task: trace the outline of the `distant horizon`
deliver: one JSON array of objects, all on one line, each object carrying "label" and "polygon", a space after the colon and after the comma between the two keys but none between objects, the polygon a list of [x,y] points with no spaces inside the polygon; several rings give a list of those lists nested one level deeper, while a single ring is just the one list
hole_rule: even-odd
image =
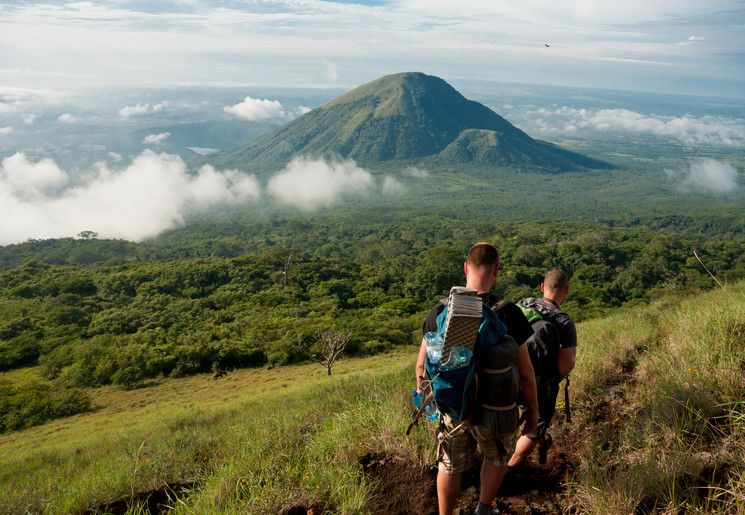
[{"label": "distant horizon", "polygon": [[[450,76],[418,70],[400,70],[380,74],[357,82],[325,84],[283,83],[237,82],[217,83],[213,81],[200,81],[172,83],[112,84],[102,86],[88,86],[82,85],[74,89],[56,88],[22,88],[0,84],[0,107],[4,98],[34,93],[47,94],[51,97],[64,98],[90,97],[94,93],[105,96],[110,93],[122,93],[135,94],[139,91],[186,91],[190,90],[209,91],[243,90],[284,91],[335,91],[346,92],[385,76],[403,73],[422,73],[440,78],[451,84],[501,84],[505,85],[588,90],[603,92],[618,92],[645,95],[643,94],[666,96],[723,99],[745,101],[745,89],[725,92],[719,91],[673,92],[663,89],[646,89],[574,84],[570,83],[504,80],[491,78],[478,78],[466,76]],[[12,112],[7,106],[0,114]]]}]

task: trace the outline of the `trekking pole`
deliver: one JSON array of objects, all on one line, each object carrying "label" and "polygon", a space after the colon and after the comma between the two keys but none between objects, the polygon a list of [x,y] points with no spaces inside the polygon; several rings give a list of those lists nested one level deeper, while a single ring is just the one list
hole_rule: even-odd
[{"label": "trekking pole", "polygon": [[566,420],[569,423],[571,423],[571,415],[569,395],[569,385],[570,383],[568,375],[565,379],[564,399]]},{"label": "trekking pole", "polygon": [[432,402],[434,397],[432,392],[425,398],[425,399],[415,415],[414,418],[408,427],[405,434],[408,436],[410,433],[414,425],[416,425],[430,402]]}]

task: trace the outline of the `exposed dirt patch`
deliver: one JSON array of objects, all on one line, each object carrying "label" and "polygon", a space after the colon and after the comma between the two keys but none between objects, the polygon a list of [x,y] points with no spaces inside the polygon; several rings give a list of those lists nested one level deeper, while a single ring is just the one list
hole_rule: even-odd
[{"label": "exposed dirt patch", "polygon": [[194,483],[180,483],[165,485],[159,488],[145,492],[139,492],[132,496],[110,502],[88,510],[84,511],[82,515],[105,514],[126,514],[131,507],[137,505],[141,506],[146,513],[154,514],[154,515],[167,513],[172,509],[176,502],[177,498],[182,497],[193,488]]},{"label": "exposed dirt patch", "polygon": [[399,457],[376,454],[371,454],[362,458],[360,462],[368,479],[376,483],[371,501],[367,507],[373,513],[396,515],[417,514],[437,514],[436,469],[432,467],[423,469],[414,463]]},{"label": "exposed dirt patch", "polygon": [[[550,431],[555,442],[548,454],[547,464],[539,465],[531,459],[517,474],[509,474],[503,483],[497,496],[497,505],[504,513],[537,515],[542,514],[558,515],[569,511],[565,486],[567,478],[572,476],[577,468],[578,458],[574,446],[568,444],[571,440],[565,427],[563,414],[558,413]],[[372,513],[398,515],[414,514],[433,515],[438,513],[436,485],[436,467],[430,467],[425,469],[400,457],[376,454],[363,457],[360,461],[368,478],[377,483],[369,507]],[[464,475],[457,506],[462,515],[471,515],[478,504],[480,460]]]},{"label": "exposed dirt patch", "polygon": [[[535,460],[535,454],[529,459],[526,465],[507,475],[498,493],[497,504],[505,513],[526,514],[534,515],[541,514],[559,515],[565,513],[574,513],[570,507],[566,485],[568,480],[575,476],[579,463],[576,442],[568,430],[576,426],[563,426],[563,422],[555,420],[549,430],[553,440],[553,445],[548,454],[547,464],[540,465]],[[555,418],[559,419],[559,412]]]}]

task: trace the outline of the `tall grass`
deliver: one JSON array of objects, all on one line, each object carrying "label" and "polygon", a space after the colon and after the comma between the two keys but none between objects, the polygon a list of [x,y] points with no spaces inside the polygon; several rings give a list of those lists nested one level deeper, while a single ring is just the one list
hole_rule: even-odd
[{"label": "tall grass", "polygon": [[[169,381],[143,392],[102,392],[111,404],[95,414],[83,415],[5,437],[2,448],[10,450],[0,460],[0,511],[6,513],[65,513],[78,512],[168,485],[194,485],[172,505],[176,513],[270,513],[295,505],[312,506],[330,513],[363,513],[371,491],[358,460],[367,453],[390,452],[420,461],[431,455],[431,428],[402,436],[412,413],[407,391],[413,384],[414,348],[363,360],[341,360],[330,378],[318,366],[300,366],[271,370],[238,372],[216,382],[206,377]],[[170,398],[158,404],[152,399],[171,391]],[[133,500],[131,510],[143,509]],[[236,398],[221,396],[227,390]]]},{"label": "tall grass", "polygon": [[580,357],[579,367],[582,387],[579,391],[591,435],[582,451],[582,473],[573,491],[579,510],[586,513],[740,513],[745,503],[743,480],[745,469],[744,441],[745,421],[741,415],[745,406],[745,298],[742,285],[737,285],[730,298],[718,291],[693,299],[666,300],[650,306],[582,325],[581,351],[593,349]]}]

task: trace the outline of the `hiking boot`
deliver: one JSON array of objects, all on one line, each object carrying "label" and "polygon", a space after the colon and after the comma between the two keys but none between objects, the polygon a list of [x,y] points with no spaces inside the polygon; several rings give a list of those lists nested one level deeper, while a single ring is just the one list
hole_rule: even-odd
[{"label": "hiking boot", "polygon": [[518,483],[522,481],[525,477],[525,465],[522,463],[514,466],[507,466],[507,470],[503,479],[504,483]]},{"label": "hiking boot", "polygon": [[[502,511],[498,508],[492,508],[489,515],[502,515]],[[474,515],[478,515],[477,512],[474,512]]]},{"label": "hiking boot", "polygon": [[552,439],[550,434],[546,433],[543,439],[538,446],[538,464],[545,464],[547,460],[547,454],[552,445]]}]

